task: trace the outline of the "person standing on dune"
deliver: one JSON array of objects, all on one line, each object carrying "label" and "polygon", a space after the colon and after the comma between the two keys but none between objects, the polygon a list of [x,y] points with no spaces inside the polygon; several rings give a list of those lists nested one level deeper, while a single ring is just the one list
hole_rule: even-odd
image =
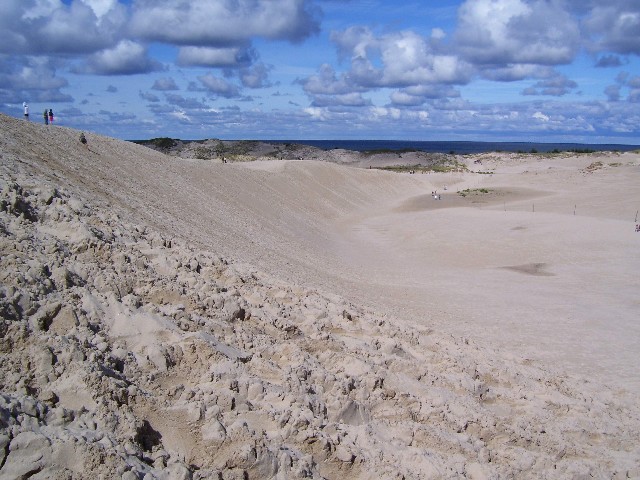
[{"label": "person standing on dune", "polygon": [[29,120],[29,108],[27,103],[25,102],[23,102],[24,112],[24,116],[25,120]]},{"label": "person standing on dune", "polygon": [[45,108],[43,116],[45,125],[47,125],[49,124],[48,117],[48,113],[46,109]]},{"label": "person standing on dune", "polygon": [[49,123],[52,124],[53,124],[54,119],[54,115],[52,109],[49,109]]}]

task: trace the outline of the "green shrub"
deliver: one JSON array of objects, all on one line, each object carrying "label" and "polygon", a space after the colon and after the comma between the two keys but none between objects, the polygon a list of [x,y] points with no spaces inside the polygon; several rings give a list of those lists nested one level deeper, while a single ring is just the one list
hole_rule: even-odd
[{"label": "green shrub", "polygon": [[206,147],[202,146],[196,148],[194,154],[195,158],[204,160],[212,158],[214,156],[214,152],[213,149]]},{"label": "green shrub", "polygon": [[163,150],[168,150],[177,145],[177,142],[173,139],[166,137],[161,137],[159,138],[155,138],[150,140],[149,142],[153,145]]}]

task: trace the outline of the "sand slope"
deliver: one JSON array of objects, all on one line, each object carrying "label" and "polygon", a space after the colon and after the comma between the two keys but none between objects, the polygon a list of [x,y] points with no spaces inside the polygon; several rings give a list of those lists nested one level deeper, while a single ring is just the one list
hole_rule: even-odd
[{"label": "sand slope", "polygon": [[[638,376],[634,363],[638,340],[638,235],[632,221],[640,194],[638,154],[559,158],[499,155],[466,158],[469,167],[494,174],[401,175],[314,161],[271,161],[235,164],[169,157],[137,145],[88,134],[89,150],[78,142],[79,131],[32,124],[0,116],[1,208],[0,478],[485,478],[632,478],[640,476]],[[436,189],[445,195],[437,202],[429,194]],[[453,192],[472,189],[464,198]]]}]

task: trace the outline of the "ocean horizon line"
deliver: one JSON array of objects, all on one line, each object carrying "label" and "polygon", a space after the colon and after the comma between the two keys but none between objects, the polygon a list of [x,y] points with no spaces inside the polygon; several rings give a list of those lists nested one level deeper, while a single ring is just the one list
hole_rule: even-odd
[{"label": "ocean horizon line", "polygon": [[[500,141],[450,140],[397,140],[375,139],[362,140],[344,139],[222,139],[215,138],[199,139],[176,139],[175,140],[186,143],[194,143],[210,141],[235,142],[259,142],[275,145],[301,145],[319,148],[324,150],[341,149],[358,152],[387,151],[421,151],[427,153],[470,154],[497,152],[520,153],[539,153],[570,152],[585,153],[610,151],[615,152],[622,152],[640,150],[640,144],[605,143],[553,142]],[[136,143],[146,143],[157,139],[148,140],[127,140]]]},{"label": "ocean horizon line", "polygon": [[444,141],[386,140],[341,140],[337,139],[315,140],[301,140],[256,140],[262,142],[274,144],[301,144],[326,149],[341,149],[357,151],[394,150],[406,150],[423,151],[429,153],[446,153],[469,154],[475,153],[500,152],[548,153],[556,151],[577,151],[582,152],[595,151],[632,151],[640,149],[640,145],[630,144],[604,143],[554,142],[526,142],[522,141],[514,142],[471,141],[467,140]]}]

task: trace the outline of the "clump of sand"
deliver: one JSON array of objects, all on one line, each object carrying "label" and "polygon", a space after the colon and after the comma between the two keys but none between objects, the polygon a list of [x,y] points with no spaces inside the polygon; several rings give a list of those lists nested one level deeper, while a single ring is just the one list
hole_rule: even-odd
[{"label": "clump of sand", "polygon": [[[463,336],[452,336],[425,323],[356,304],[340,291],[293,282],[213,248],[207,248],[172,227],[171,212],[152,223],[143,215],[120,207],[120,199],[132,193],[115,184],[106,186],[78,173],[92,156],[135,175],[137,155],[148,155],[140,147],[89,135],[89,153],[73,140],[77,132],[42,128],[2,117],[0,196],[0,478],[117,478],[128,479],[281,478],[587,478],[630,478],[640,476],[638,440],[640,417],[635,395],[572,378],[526,358],[508,355]],[[52,171],[50,162],[65,155],[74,160]],[[546,265],[516,266],[515,270],[547,272]],[[269,175],[284,175],[272,167],[262,171]],[[155,152],[148,161],[166,162]],[[146,192],[150,203],[157,192]]]}]

